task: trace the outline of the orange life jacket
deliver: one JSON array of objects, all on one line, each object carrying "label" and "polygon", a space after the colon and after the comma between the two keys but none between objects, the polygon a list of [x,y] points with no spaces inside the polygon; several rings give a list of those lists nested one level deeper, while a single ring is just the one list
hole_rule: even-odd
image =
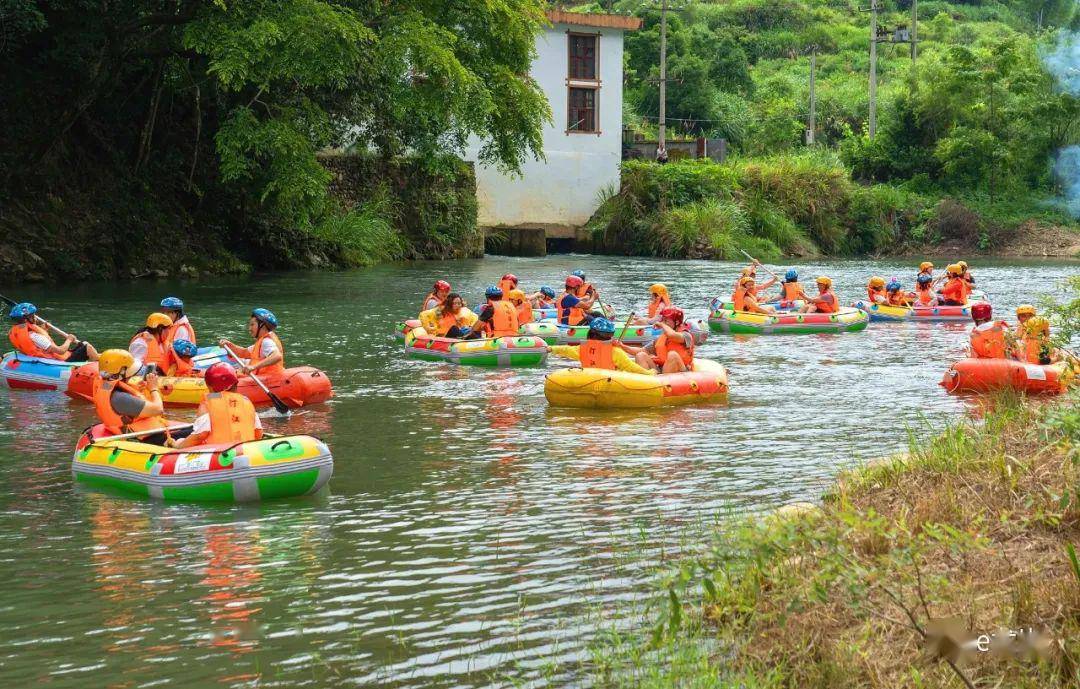
[{"label": "orange life jacket", "polygon": [[169,376],[178,376],[182,377],[195,375],[195,369],[194,364],[191,359],[184,359],[171,350],[169,353],[169,366],[166,372]]},{"label": "orange life jacket", "polygon": [[458,325],[458,315],[448,311],[441,314],[437,322],[437,330],[436,335],[441,337],[446,335],[450,329]]},{"label": "orange life jacket", "polygon": [[187,317],[183,316],[181,319],[175,322],[165,330],[165,346],[168,351],[172,351],[172,347],[178,331],[181,327],[185,326],[190,333],[189,341],[193,344],[196,344],[196,337],[194,329]]},{"label": "orange life jacket", "polygon": [[566,308],[561,305],[561,298],[558,307],[558,318],[559,324],[565,322],[569,325],[578,325],[586,318],[583,310],[577,306],[570,308]]},{"label": "orange life jacket", "polygon": [[518,334],[517,310],[511,302],[504,300],[500,300],[492,304],[494,311],[492,319],[485,324],[485,330],[490,337],[496,337],[513,336]]},{"label": "orange life jacket", "polygon": [[826,313],[836,313],[839,309],[838,301],[835,294],[831,289],[826,292],[819,295],[819,299],[825,300],[816,304],[816,308],[817,312]]},{"label": "orange life jacket", "polygon": [[146,341],[147,351],[142,364],[155,364],[161,373],[167,371],[170,363],[170,358],[169,354],[172,349],[166,349],[164,345],[152,334],[145,331],[141,331],[134,336],[130,342],[133,343],[138,340]]},{"label": "orange life jacket", "polygon": [[972,355],[976,358],[1006,358],[1006,347],[1005,332],[1008,328],[1007,324],[1001,321],[989,322],[974,326],[970,334],[970,342]]},{"label": "orange life jacket", "polygon": [[249,367],[254,367],[264,359],[260,355],[262,343],[265,339],[269,338],[276,344],[278,352],[281,354],[282,358],[279,362],[270,366],[258,369],[257,375],[274,375],[284,373],[284,349],[280,340],[274,332],[267,332],[257,338],[250,350],[251,355],[249,361]]},{"label": "orange life jacket", "polygon": [[530,323],[534,320],[532,307],[526,299],[521,305],[516,306],[517,320],[519,326]]},{"label": "orange life jacket", "polygon": [[[667,360],[668,353],[672,351],[676,351],[685,365],[690,369],[693,359],[694,345],[691,337],[691,343],[688,347],[682,342],[674,340],[670,341],[666,333],[657,338],[654,345],[656,353],[655,361],[661,365]],[[683,324],[678,330],[680,333],[689,331],[689,326]]]},{"label": "orange life jacket", "polygon": [[45,329],[35,324],[23,323],[13,326],[9,332],[9,340],[18,352],[28,356],[58,360],[66,360],[70,354],[57,355],[42,349],[31,339],[31,332],[36,333],[49,337]]},{"label": "orange life jacket", "polygon": [[583,282],[581,286],[577,288],[575,295],[579,298],[584,298],[593,288],[592,284],[587,282]]},{"label": "orange life jacket", "polygon": [[610,370],[616,370],[613,355],[614,344],[610,341],[586,340],[579,347],[579,358],[582,368],[596,368]]},{"label": "orange life jacket", "polygon": [[803,298],[803,290],[800,283],[797,281],[792,282],[786,282],[782,283],[782,299],[785,300],[792,301]]},{"label": "orange life jacket", "polygon": [[887,303],[888,299],[886,292],[884,288],[874,288],[868,286],[867,290],[868,300],[871,303]]},{"label": "orange life jacket", "polygon": [[961,278],[955,277],[949,279],[941,291],[941,295],[943,299],[960,304],[965,304],[967,301],[967,297],[970,292],[970,286]]},{"label": "orange life jacket", "polygon": [[937,304],[937,298],[932,287],[927,287],[926,289],[916,288],[915,292],[916,298],[915,304],[918,306],[932,306]]},{"label": "orange life jacket", "polygon": [[1031,364],[1040,364],[1043,352],[1049,353],[1049,348],[1048,343],[1044,338],[1028,335],[1021,339],[1021,352],[1025,361]]},{"label": "orange life jacket", "polygon": [[659,312],[665,308],[669,308],[671,305],[670,299],[663,295],[659,295],[659,299],[654,300],[649,303],[647,312],[650,319],[656,317]]},{"label": "orange life jacket", "polygon": [[204,441],[209,444],[246,442],[260,438],[262,434],[255,424],[256,412],[253,403],[243,395],[233,392],[208,393],[204,399],[205,408],[210,420],[210,431]]},{"label": "orange life jacket", "polygon": [[122,380],[106,381],[95,375],[93,387],[93,401],[97,415],[110,434],[117,434],[136,431],[151,430],[168,427],[168,422],[160,415],[133,418],[120,415],[113,408],[111,404],[111,395],[116,389],[148,401],[152,398],[150,394]]},{"label": "orange life jacket", "polygon": [[891,306],[909,306],[909,300],[906,294],[902,290],[898,290],[887,295],[887,303]]},{"label": "orange life jacket", "polygon": [[737,287],[732,296],[733,305],[736,311],[745,311],[745,299],[747,291],[743,286]]},{"label": "orange life jacket", "polygon": [[514,289],[517,289],[517,285],[513,281],[502,279],[498,282],[498,287],[503,291],[504,298],[508,298],[509,292]]}]

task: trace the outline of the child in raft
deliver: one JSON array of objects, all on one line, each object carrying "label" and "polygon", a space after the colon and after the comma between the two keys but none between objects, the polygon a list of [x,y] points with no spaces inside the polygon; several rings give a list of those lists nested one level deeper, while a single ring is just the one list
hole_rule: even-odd
[{"label": "child in raft", "polygon": [[886,292],[887,304],[890,306],[905,307],[910,307],[914,300],[914,295],[907,294],[902,288],[902,284],[898,278],[894,277],[890,281],[886,286]]},{"label": "child in raft", "polygon": [[595,302],[595,290],[588,296],[581,297],[577,296],[585,283],[582,278],[574,274],[566,278],[565,287],[565,294],[557,301],[558,317],[558,324],[571,325],[588,324],[593,317],[588,312]]},{"label": "child in raft", "polygon": [[969,356],[975,358],[1006,358],[1009,347],[1007,341],[1007,334],[1010,330],[1010,326],[1004,321],[992,321],[992,308],[990,304],[981,302],[973,305],[970,310],[974,325],[969,334],[970,343],[969,350]]},{"label": "child in raft", "polygon": [[792,302],[800,300],[807,301],[809,300],[799,281],[799,276],[797,270],[793,269],[789,269],[785,274],[784,279],[781,284],[781,290],[780,297],[781,301]]},{"label": "child in raft", "polygon": [[962,306],[967,304],[971,288],[969,284],[963,278],[964,269],[958,264],[950,264],[946,270],[947,278],[945,283],[940,292],[940,296],[938,301],[940,305],[947,305]]},{"label": "child in raft", "polygon": [[195,344],[187,340],[180,339],[174,341],[171,348],[168,366],[164,373],[168,376],[180,377],[197,375],[193,361],[193,357],[197,355],[198,349]]},{"label": "child in raft", "polygon": [[732,296],[733,304],[736,311],[751,313],[768,314],[776,313],[773,307],[760,304],[758,298],[758,290],[753,277],[748,276],[740,279],[739,287],[735,291]]},{"label": "child in raft", "polygon": [[937,305],[937,296],[933,287],[933,279],[931,275],[927,274],[920,274],[918,277],[913,302],[913,306],[927,307]]},{"label": "child in raft", "polygon": [[888,300],[886,289],[886,282],[884,278],[879,276],[872,276],[867,283],[867,302],[871,304],[887,304]]},{"label": "child in raft", "polygon": [[471,331],[464,335],[464,339],[495,338],[518,335],[517,309],[509,300],[505,299],[502,290],[496,285],[489,285],[485,291],[487,301],[481,309],[479,316]]},{"label": "child in raft", "polygon": [[583,368],[599,368],[609,370],[616,370],[647,375],[655,375],[656,371],[651,366],[647,368],[640,365],[628,355],[621,343],[612,342],[615,326],[609,319],[597,317],[591,321],[586,341],[580,345],[556,345],[549,348],[554,355],[579,361]]},{"label": "child in raft", "polygon": [[518,325],[520,326],[534,321],[533,313],[531,304],[527,299],[523,291],[515,288],[509,291],[507,296],[509,300],[515,307],[517,311]]}]

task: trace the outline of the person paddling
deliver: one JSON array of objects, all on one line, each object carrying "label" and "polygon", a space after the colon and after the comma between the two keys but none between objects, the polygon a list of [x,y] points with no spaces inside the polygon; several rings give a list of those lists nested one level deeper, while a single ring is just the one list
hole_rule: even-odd
[{"label": "person paddling", "polygon": [[284,348],[276,332],[280,323],[272,312],[264,308],[254,308],[248,322],[248,331],[254,342],[250,348],[241,347],[224,338],[218,341],[222,347],[230,348],[237,356],[248,361],[240,368],[244,374],[255,373],[261,375],[276,375],[284,372]]},{"label": "person paddling", "polygon": [[1007,350],[1006,334],[1011,328],[1005,321],[992,321],[992,308],[989,303],[981,302],[971,306],[971,314],[974,324],[969,335],[970,340],[969,355],[974,358],[991,358],[995,359],[1006,358]]},{"label": "person paddling", "polygon": [[740,280],[740,287],[733,295],[733,301],[736,311],[748,313],[765,314],[774,314],[775,310],[773,307],[760,304],[758,298],[758,290],[753,277],[745,277]]},{"label": "person paddling", "polygon": [[919,271],[916,277],[917,284],[922,276],[929,276],[931,284],[934,280],[933,272],[934,268],[934,264],[929,261],[925,261],[919,264]]},{"label": "person paddling", "polygon": [[571,276],[579,278],[582,282],[575,289],[574,295],[581,299],[585,299],[591,296],[590,303],[591,304],[599,300],[599,293],[593,284],[586,280],[586,274],[580,270],[576,270],[571,273]]},{"label": "person paddling", "polygon": [[128,350],[143,368],[156,367],[157,372],[163,373],[169,369],[171,347],[166,341],[168,329],[173,325],[172,319],[163,313],[156,312],[150,314],[145,321],[145,326],[137,331],[129,343]]},{"label": "person paddling", "polygon": [[656,375],[652,365],[647,368],[641,366],[632,359],[622,347],[621,343],[613,342],[615,324],[606,318],[598,317],[591,320],[585,342],[580,345],[555,345],[550,348],[551,352],[559,356],[580,361],[582,368],[596,368],[629,372],[647,375]]},{"label": "person paddling", "polygon": [[451,286],[447,281],[439,279],[435,282],[431,291],[424,299],[420,311],[423,312],[440,306],[445,300],[446,296],[450,293]]},{"label": "person paddling", "polygon": [[28,301],[12,306],[8,317],[14,322],[9,332],[9,340],[17,352],[24,355],[46,359],[75,362],[97,361],[100,355],[88,342],[80,341],[72,334],[67,334],[62,344],[57,345],[44,327],[38,324],[37,307]]},{"label": "person paddling", "polygon": [[156,373],[150,372],[140,381],[132,380],[140,369],[140,363],[128,350],[112,349],[101,353],[99,360],[99,376],[95,377],[92,398],[98,417],[108,433],[114,435],[146,430],[147,435],[139,437],[141,441],[152,444],[164,444],[170,437],[177,438],[188,434],[189,429],[165,431],[171,424],[164,418],[163,400],[158,389],[158,377]]},{"label": "person paddling", "polygon": [[910,307],[914,299],[903,291],[901,281],[895,277],[886,285],[886,293],[887,303],[889,306],[906,307]]},{"label": "person paddling", "polygon": [[261,439],[263,435],[261,421],[251,401],[246,397],[236,392],[239,378],[231,365],[220,362],[212,365],[206,370],[204,377],[209,391],[200,402],[195,420],[188,436],[179,440],[169,440],[166,444],[177,449],[204,444],[233,444]]},{"label": "person paddling", "polygon": [[584,283],[582,278],[574,274],[566,278],[565,287],[565,294],[557,301],[558,317],[558,323],[565,325],[571,325],[588,324],[593,317],[587,313],[595,302],[595,290],[592,291],[592,296],[577,297]]},{"label": "person paddling", "polygon": [[839,300],[833,291],[832,287],[833,283],[832,279],[826,276],[819,276],[815,281],[820,293],[813,297],[808,297],[808,304],[800,310],[803,313],[835,313],[839,311]]},{"label": "person paddling", "polygon": [[185,340],[193,344],[197,344],[195,331],[189,319],[184,310],[184,302],[179,298],[170,296],[165,298],[160,302],[161,312],[170,317],[172,323],[166,334],[166,344],[171,347],[172,343],[177,340]]}]

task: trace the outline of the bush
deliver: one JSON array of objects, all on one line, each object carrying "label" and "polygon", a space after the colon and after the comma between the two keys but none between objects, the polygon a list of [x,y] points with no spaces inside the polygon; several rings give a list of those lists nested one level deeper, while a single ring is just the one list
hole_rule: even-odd
[{"label": "bush", "polygon": [[656,255],[670,257],[735,259],[740,257],[739,248],[751,254],[773,258],[778,257],[781,253],[776,245],[767,239],[751,236],[749,223],[741,208],[733,201],[710,200],[674,209],[664,214],[651,237],[652,247]]},{"label": "bush", "polygon": [[388,191],[384,188],[368,201],[347,212],[327,215],[310,233],[338,248],[346,264],[357,266],[373,265],[380,262],[403,258],[405,251],[405,242],[392,224],[393,211]]},{"label": "bush", "polygon": [[855,187],[851,196],[848,215],[848,231],[844,247],[848,253],[861,254],[874,254],[897,245],[909,232],[914,222],[920,202],[916,195],[889,185],[876,185],[865,187]]}]

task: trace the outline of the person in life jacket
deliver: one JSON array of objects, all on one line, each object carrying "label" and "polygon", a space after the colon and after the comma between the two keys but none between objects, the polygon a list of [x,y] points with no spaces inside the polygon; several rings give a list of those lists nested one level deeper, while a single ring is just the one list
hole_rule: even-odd
[{"label": "person in life jacket", "polygon": [[740,284],[743,279],[747,277],[755,278],[755,284],[756,294],[760,295],[765,292],[768,288],[780,281],[775,276],[760,285],[756,284],[756,268],[762,264],[755,260],[752,264],[742,269],[739,276],[736,280],[735,285],[735,290],[738,290]]},{"label": "person in life jacket", "polygon": [[165,431],[172,425],[164,417],[163,401],[158,390],[158,377],[156,373],[150,372],[140,381],[132,379],[140,369],[139,362],[128,350],[112,349],[101,353],[99,360],[99,376],[95,378],[92,398],[96,412],[106,431],[112,435],[143,431],[147,433],[139,439],[150,444],[163,444],[171,437],[181,437],[187,434],[186,430]]},{"label": "person in life jacket", "polygon": [[799,311],[805,313],[836,313],[839,309],[839,300],[833,291],[832,286],[833,284],[832,279],[826,276],[818,276],[815,281],[820,293],[816,296],[808,297],[809,303]]},{"label": "person in life jacket", "polygon": [[913,305],[925,307],[937,305],[937,296],[933,286],[933,279],[931,275],[921,273],[917,279],[917,285],[914,294],[914,298]]},{"label": "person in life jacket", "polygon": [[198,349],[195,344],[186,340],[180,339],[173,342],[170,351],[169,365],[164,372],[167,376],[176,376],[180,377],[197,375],[192,358],[197,355]]},{"label": "person in life jacket", "polygon": [[478,319],[477,315],[465,306],[463,298],[456,293],[451,292],[447,296],[442,306],[420,313],[421,324],[427,332],[439,337],[460,338],[469,332]]},{"label": "person in life jacket", "polygon": [[505,299],[502,291],[497,285],[490,285],[485,292],[487,302],[482,308],[477,321],[470,333],[466,334],[466,339],[491,338],[514,336],[518,334],[519,326],[517,318],[517,310],[511,302]]},{"label": "person in life jacket", "polygon": [[733,303],[736,311],[751,313],[766,314],[772,314],[776,312],[773,307],[760,304],[758,300],[758,296],[754,278],[749,276],[741,279],[739,286],[733,295]]},{"label": "person in life jacket", "polygon": [[867,283],[867,302],[871,304],[886,304],[888,300],[886,290],[886,282],[884,278],[879,276],[872,276]]},{"label": "person in life jacket", "polygon": [[137,331],[134,337],[130,340],[128,350],[144,368],[155,367],[157,372],[163,373],[168,370],[171,356],[171,345],[167,344],[167,331],[173,324],[170,317],[160,312],[150,313],[147,318],[144,327]]},{"label": "person in life jacket", "polygon": [[694,339],[689,327],[684,321],[684,312],[676,307],[668,307],[661,312],[661,320],[657,325],[663,332],[654,342],[642,348],[637,348],[623,345],[624,349],[633,354],[638,365],[644,368],[652,368],[661,373],[673,373],[693,370]]},{"label": "person in life jacket", "polygon": [[891,306],[908,307],[913,303],[914,297],[905,292],[899,279],[894,277],[886,286],[886,290],[887,304]]},{"label": "person in life jacket", "polygon": [[1045,317],[1035,316],[1024,322],[1024,334],[1020,342],[1020,352],[1022,356],[1021,360],[1031,364],[1049,365],[1059,359],[1051,345],[1050,334],[1050,323]]},{"label": "person in life jacket", "polygon": [[934,279],[933,273],[934,265],[931,261],[925,261],[919,264],[919,271],[916,277],[916,282],[918,283],[920,277],[925,275],[929,277],[932,283]]},{"label": "person in life jacket", "polygon": [[255,373],[262,375],[277,375],[284,372],[284,348],[276,333],[279,323],[275,315],[265,308],[254,308],[248,322],[248,331],[254,342],[250,348],[243,348],[224,338],[218,341],[220,346],[230,349],[237,356],[248,361],[240,369],[243,374]]},{"label": "person in life jacket", "polygon": [[784,279],[781,285],[781,289],[780,300],[790,302],[801,300],[805,301],[809,299],[799,281],[799,276],[797,270],[793,269],[786,270]]},{"label": "person in life jacket", "polygon": [[550,308],[555,308],[556,304],[555,300],[556,294],[553,288],[545,285],[541,287],[539,291],[528,296],[528,298],[534,309],[539,308],[543,309]]},{"label": "person in life jacket", "polygon": [[522,290],[518,289],[511,289],[507,295],[509,301],[515,306],[519,326],[535,321],[531,304]]},{"label": "person in life jacket", "polygon": [[952,264],[947,267],[947,279],[945,284],[940,291],[939,304],[944,305],[951,305],[962,306],[967,304],[969,294],[971,289],[967,282],[962,277],[963,271],[958,264]]},{"label": "person in life jacket", "polygon": [[612,341],[615,330],[615,324],[606,318],[596,317],[590,323],[586,341],[580,345],[557,345],[550,347],[551,352],[559,356],[580,361],[582,368],[595,368],[624,371],[646,375],[655,375],[656,372],[652,366],[645,368],[634,361],[622,347],[621,343]]},{"label": "person in life jacket", "polygon": [[557,315],[559,324],[572,325],[587,324],[593,317],[587,313],[595,302],[595,289],[590,296],[580,297],[576,295],[584,283],[582,279],[574,274],[566,278],[565,287],[565,292],[557,302]]},{"label": "person in life jacket", "polygon": [[196,334],[191,323],[184,310],[184,304],[182,300],[176,297],[169,296],[160,301],[161,312],[170,317],[173,322],[166,334],[166,343],[170,348],[175,340],[186,340],[193,344],[197,344]]},{"label": "person in life jacket", "polygon": [[9,332],[9,340],[17,352],[28,356],[73,362],[98,361],[98,353],[89,343],[80,341],[72,334],[67,335],[62,344],[56,345],[45,328],[38,324],[37,308],[33,303],[23,302],[11,307],[9,318],[14,322]]},{"label": "person in life jacket", "polygon": [[194,445],[213,444],[231,445],[261,439],[263,435],[261,422],[253,404],[248,398],[236,392],[238,378],[232,366],[223,362],[212,364],[206,371],[204,377],[209,391],[200,402],[194,423],[189,435],[184,438],[167,442],[168,446],[180,449]]},{"label": "person in life jacket", "polygon": [[968,265],[966,261],[958,261],[956,265],[961,269],[961,278],[967,283],[969,287],[973,289],[975,285],[975,281],[971,273]]},{"label": "person in life jacket", "polygon": [[673,306],[671,298],[667,286],[661,283],[655,283],[649,287],[650,297],[650,301],[647,307],[647,316],[643,317],[639,316],[633,319],[633,324],[653,324],[659,322],[660,318],[660,313],[663,309],[668,308]]},{"label": "person in life jacket", "polygon": [[1018,340],[1025,335],[1025,326],[1026,322],[1037,315],[1035,307],[1029,304],[1021,304],[1016,310],[1017,324],[1014,335]]},{"label": "person in life jacket", "polygon": [[581,299],[592,296],[591,302],[595,302],[599,300],[599,294],[594,285],[586,280],[586,276],[584,272],[580,270],[576,270],[571,273],[571,276],[579,278],[582,282],[575,290],[574,295]]},{"label": "person in life jacket", "polygon": [[445,302],[445,300],[451,289],[451,285],[444,280],[437,280],[434,284],[432,290],[424,299],[420,311],[426,311],[438,307]]},{"label": "person in life jacket", "polygon": [[971,307],[971,314],[974,324],[970,334],[969,356],[976,358],[1006,358],[1007,350],[1006,334],[1010,328],[1008,324],[1003,321],[992,321],[992,306],[988,303],[979,302]]},{"label": "person in life jacket", "polygon": [[509,295],[511,291],[517,289],[519,281],[516,275],[508,273],[502,276],[498,283],[499,288],[503,291],[504,295]]}]

